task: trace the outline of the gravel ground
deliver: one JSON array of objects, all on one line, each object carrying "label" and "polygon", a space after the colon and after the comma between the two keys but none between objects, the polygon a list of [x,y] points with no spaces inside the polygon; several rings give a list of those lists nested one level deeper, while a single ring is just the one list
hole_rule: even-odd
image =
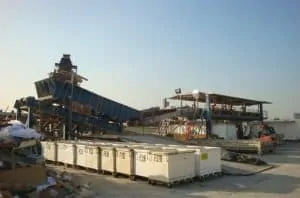
[{"label": "gravel ground", "polygon": [[[280,147],[275,154],[270,154],[263,157],[267,162],[278,165],[276,168],[251,176],[226,176],[208,181],[204,182],[196,182],[192,184],[177,186],[171,189],[161,186],[152,186],[143,181],[136,181],[134,182],[124,178],[114,178],[111,176],[106,176],[70,169],[66,170],[72,174],[74,179],[83,184],[87,183],[91,183],[92,189],[100,194],[100,197],[107,198],[119,197],[126,198],[148,198],[152,197],[177,198],[187,197],[208,198],[244,198],[261,197],[266,198],[270,197],[291,198],[295,198],[300,197],[300,172],[299,168],[300,158],[300,143],[290,143]],[[63,167],[56,168],[58,170],[63,170]]]}]

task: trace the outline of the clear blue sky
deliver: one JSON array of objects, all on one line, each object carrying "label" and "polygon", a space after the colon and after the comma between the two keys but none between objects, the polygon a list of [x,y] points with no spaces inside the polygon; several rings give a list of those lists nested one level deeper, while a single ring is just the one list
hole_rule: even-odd
[{"label": "clear blue sky", "polygon": [[79,72],[90,80],[84,86],[102,95],[138,108],[161,105],[163,97],[172,95],[175,88],[180,87],[187,93],[196,88],[200,90],[273,101],[274,104],[266,107],[271,116],[291,116],[294,111],[300,111],[300,1],[296,0],[255,0],[251,1],[229,0],[185,0],[148,0],[66,1],[54,0],[50,1],[26,0],[28,1],[1,0],[0,13],[0,48],[1,88],[0,106],[4,108],[8,105],[12,106],[15,99],[23,96],[36,95],[33,82],[46,77],[63,53],[70,53],[75,64],[79,66]]}]

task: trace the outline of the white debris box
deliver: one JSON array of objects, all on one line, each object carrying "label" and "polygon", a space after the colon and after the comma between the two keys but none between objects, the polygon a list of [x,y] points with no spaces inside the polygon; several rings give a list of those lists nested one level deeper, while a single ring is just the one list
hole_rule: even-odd
[{"label": "white debris box", "polygon": [[113,146],[109,145],[102,145],[100,146],[101,154],[101,170],[103,171],[107,171],[113,173],[117,172],[116,171],[116,157],[115,148]]},{"label": "white debris box", "polygon": [[86,165],[86,161],[85,148],[85,144],[81,143],[82,144],[76,144],[76,165],[78,166],[85,167]]},{"label": "white debris box", "polygon": [[221,161],[221,148],[219,147],[217,147],[203,146],[204,150],[204,153],[207,153],[208,155],[206,159],[204,160],[203,158],[203,161],[206,167],[207,167],[206,170],[208,170],[208,174],[220,173],[222,169],[221,166],[222,162]]},{"label": "white debris box", "polygon": [[124,146],[122,147],[117,147],[115,148],[116,154],[116,173],[120,173],[125,175],[132,176],[134,175],[134,164],[133,160],[134,160],[133,150],[130,148]]},{"label": "white debris box", "polygon": [[204,173],[202,173],[203,166],[201,162],[202,162],[201,155],[201,151],[199,147],[193,148],[187,148],[179,147],[175,149],[178,149],[176,150],[183,151],[194,151],[195,162],[194,167],[195,165],[195,174],[197,177],[201,177],[202,176],[206,174]]},{"label": "white debris box", "polygon": [[56,162],[57,160],[57,147],[56,142],[54,142],[42,141],[41,144],[42,152],[42,156],[43,156],[45,160]]},{"label": "white debris box", "polygon": [[76,147],[74,143],[72,142],[57,142],[57,161],[63,163],[73,165],[77,164],[76,163]]},{"label": "white debris box", "polygon": [[99,148],[97,145],[89,144],[77,144],[76,147],[76,165],[79,166],[88,168],[96,170],[99,170],[100,168],[100,162],[101,158],[100,157]]},{"label": "white debris box", "polygon": [[99,147],[96,145],[87,145],[85,146],[85,150],[86,160],[85,167],[96,170],[100,170],[101,168],[101,163],[100,165],[101,160],[101,156],[99,151],[100,151]]},{"label": "white debris box", "polygon": [[152,169],[150,161],[148,161],[148,159],[149,149],[144,148],[140,146],[141,147],[136,146],[133,148],[134,154],[134,172],[136,176],[145,177],[143,178],[148,178],[150,173],[151,168]]},{"label": "white debris box", "polygon": [[191,179],[195,177],[195,160],[194,151],[178,151],[174,149],[167,150],[159,149],[152,149],[154,150],[149,150],[147,159],[150,165],[149,174],[148,178],[153,181],[157,181],[169,184],[172,184],[173,182]]},{"label": "white debris box", "polygon": [[218,147],[197,146],[186,146],[187,149],[192,149],[196,151],[195,154],[195,162],[196,174],[198,177],[202,177],[208,175],[221,172],[221,149]]},{"label": "white debris box", "polygon": [[[202,173],[203,166],[201,162],[202,162],[201,157],[201,150],[199,146],[191,146],[187,147],[183,145],[184,146],[177,146],[175,147],[174,145],[173,149],[175,149],[179,151],[192,151],[194,152],[195,160],[195,165],[194,163],[195,169],[195,175],[198,177],[200,177],[206,174],[207,173]],[[161,147],[164,149],[170,149],[170,147]],[[206,154],[207,153],[203,154],[206,155]],[[190,147],[192,148],[189,148]]]}]

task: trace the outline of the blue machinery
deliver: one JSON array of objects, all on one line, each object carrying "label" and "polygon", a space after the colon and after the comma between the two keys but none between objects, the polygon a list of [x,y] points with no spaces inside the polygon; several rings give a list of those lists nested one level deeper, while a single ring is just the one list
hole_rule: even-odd
[{"label": "blue machinery", "polygon": [[77,66],[73,65],[70,58],[70,55],[63,55],[59,63],[54,64],[56,67],[54,71],[49,74],[49,77],[43,80],[35,82],[36,89],[38,98],[30,97],[20,99],[16,101],[14,106],[17,110],[17,117],[20,117],[22,111],[27,111],[30,126],[38,126],[41,131],[56,137],[72,139],[76,134],[91,131],[108,131],[121,132],[123,123],[127,121],[138,120],[140,119],[140,111],[129,107],[96,94],[81,87],[80,88],[80,83],[87,79],[77,74]]}]

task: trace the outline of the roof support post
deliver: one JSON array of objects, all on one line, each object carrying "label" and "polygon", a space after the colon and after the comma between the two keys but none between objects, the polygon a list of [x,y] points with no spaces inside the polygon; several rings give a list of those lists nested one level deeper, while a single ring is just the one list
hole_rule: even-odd
[{"label": "roof support post", "polygon": [[259,110],[261,122],[263,122],[264,118],[263,111],[263,105],[261,102],[259,105]]},{"label": "roof support post", "polygon": [[16,113],[16,120],[22,121],[21,120],[21,111],[20,107],[18,107]]},{"label": "roof support post", "polygon": [[211,136],[211,115],[210,100],[210,95],[206,93],[205,96],[205,107],[204,111],[206,111],[206,130],[207,138]]}]

